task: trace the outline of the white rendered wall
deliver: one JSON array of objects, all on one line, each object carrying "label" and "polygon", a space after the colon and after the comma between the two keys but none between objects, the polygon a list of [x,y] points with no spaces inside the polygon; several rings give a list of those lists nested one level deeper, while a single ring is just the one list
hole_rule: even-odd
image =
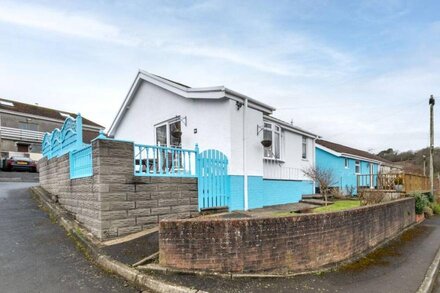
[{"label": "white rendered wall", "polygon": [[[246,167],[248,176],[263,176],[263,147],[260,142],[263,136],[262,131],[257,137],[257,125],[262,126],[263,124],[263,113],[248,107],[246,115],[246,140],[247,162]],[[230,162],[230,175],[243,175],[243,117],[244,105],[238,111],[237,109],[235,101],[230,100],[231,128],[231,144],[232,154]]]},{"label": "white rendered wall", "polygon": [[[243,116],[244,106],[237,110],[236,102],[229,99],[215,100],[187,99],[144,81],[137,91],[127,112],[115,132],[115,139],[129,140],[137,143],[155,145],[155,129],[154,125],[179,115],[187,118],[187,126],[182,125],[182,148],[193,149],[198,142],[201,151],[208,149],[216,149],[221,151],[229,158],[229,175],[243,175]],[[257,126],[263,126],[263,113],[248,107],[246,117],[247,175],[252,176],[263,176],[263,147],[261,143],[263,136],[262,130],[257,136]],[[281,148],[283,162],[281,167],[277,164],[269,167],[276,168],[294,168],[300,170],[315,163],[314,139],[308,138],[308,157],[306,161],[301,158],[302,150],[302,136],[298,134],[283,129]],[[304,179],[301,172],[301,177],[294,179],[299,180]],[[193,133],[196,128],[198,133]]]},{"label": "white rendered wall", "polygon": [[[179,115],[182,117],[187,116],[187,127],[182,122],[182,148],[193,149],[198,142],[201,151],[212,148],[222,151],[230,159],[230,137],[229,100],[197,100],[187,99],[144,81],[136,93],[129,108],[121,122],[115,131],[115,138],[118,139],[134,141],[136,143],[155,145],[155,129],[154,125]],[[194,129],[197,129],[197,134],[194,133]]]},{"label": "white rendered wall", "polygon": [[300,180],[308,180],[309,178],[305,177],[303,171],[309,167],[315,165],[315,143],[314,139],[307,137],[307,159],[302,159],[302,135],[283,129],[281,136],[281,160],[277,161],[273,160],[264,160],[264,177],[270,179]]}]

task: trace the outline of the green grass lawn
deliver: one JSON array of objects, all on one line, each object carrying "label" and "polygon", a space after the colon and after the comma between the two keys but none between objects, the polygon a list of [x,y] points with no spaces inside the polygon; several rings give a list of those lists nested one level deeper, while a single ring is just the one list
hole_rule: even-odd
[{"label": "green grass lawn", "polygon": [[312,211],[318,213],[324,212],[328,212],[344,210],[353,208],[361,206],[360,205],[360,201],[358,200],[339,200],[334,203],[334,204],[317,208],[316,208]]}]

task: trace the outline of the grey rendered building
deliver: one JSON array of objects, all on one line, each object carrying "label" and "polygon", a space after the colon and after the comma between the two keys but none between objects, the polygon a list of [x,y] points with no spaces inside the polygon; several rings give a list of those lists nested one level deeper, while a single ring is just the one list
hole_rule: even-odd
[{"label": "grey rendered building", "polygon": [[[76,117],[76,114],[72,113],[20,102],[11,100],[0,99],[0,157],[7,157],[13,154],[27,156],[37,160],[41,157],[41,144],[45,132],[50,132],[56,128],[60,128],[67,116]],[[99,134],[99,131],[104,129],[104,127],[83,117],[83,139],[85,143],[88,143]]]}]

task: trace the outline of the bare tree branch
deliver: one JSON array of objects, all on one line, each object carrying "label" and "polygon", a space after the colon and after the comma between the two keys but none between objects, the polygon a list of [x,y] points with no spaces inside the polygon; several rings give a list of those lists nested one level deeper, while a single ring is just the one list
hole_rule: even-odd
[{"label": "bare tree branch", "polygon": [[302,170],[305,176],[309,177],[319,185],[320,191],[324,198],[327,206],[327,197],[329,192],[329,188],[333,185],[337,183],[334,173],[332,169],[328,169],[311,166],[307,168]]}]

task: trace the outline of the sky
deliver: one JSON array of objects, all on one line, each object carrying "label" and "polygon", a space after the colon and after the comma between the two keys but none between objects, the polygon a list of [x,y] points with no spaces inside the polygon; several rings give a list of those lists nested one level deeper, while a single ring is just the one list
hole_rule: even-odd
[{"label": "sky", "polygon": [[[294,1],[143,1],[139,0],[109,1],[64,1],[0,1],[0,97],[79,113],[109,128],[139,69],[147,71],[194,87],[217,86],[222,85],[252,97],[277,108],[274,115],[332,141],[374,152],[392,148],[402,151],[426,147],[429,143],[429,95],[440,96],[440,3],[436,1],[316,1],[312,0]],[[440,142],[440,125],[436,123],[437,130],[436,141]],[[434,114],[439,115],[440,99]]]}]

